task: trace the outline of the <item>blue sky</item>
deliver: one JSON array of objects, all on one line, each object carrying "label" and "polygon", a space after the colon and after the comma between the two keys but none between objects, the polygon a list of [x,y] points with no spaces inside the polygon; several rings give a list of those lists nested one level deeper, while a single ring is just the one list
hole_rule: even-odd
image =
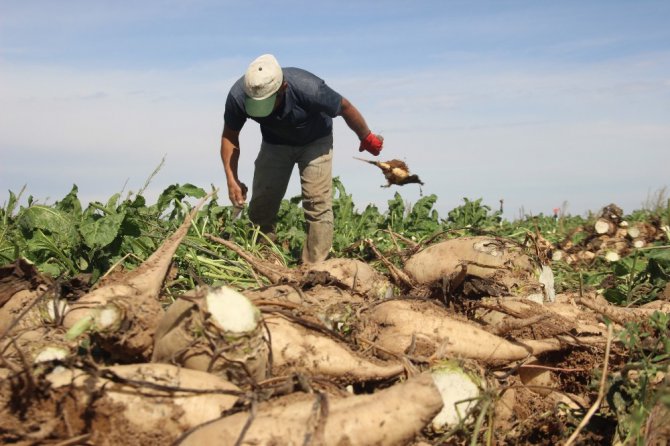
[{"label": "blue sky", "polygon": [[[61,198],[77,183],[82,200],[104,200],[119,191],[138,191],[164,156],[165,163],[146,193],[152,198],[170,184],[188,182],[207,188],[214,184],[227,197],[219,152],[223,108],[227,91],[256,55],[272,52],[284,66],[297,66],[314,72],[358,107],[372,129],[386,137],[381,159],[402,158],[426,183],[421,192],[438,195],[437,209],[442,217],[465,198],[480,198],[495,209],[503,198],[507,218],[550,212],[565,205],[567,213],[584,215],[614,201],[627,212],[641,208],[655,192],[670,185],[670,2],[666,1],[298,1],[92,1],[0,0],[0,204],[25,184],[28,194],[48,203]],[[358,141],[340,118],[335,121],[335,172],[360,207],[372,202],[384,209],[396,191],[412,204],[420,197],[419,187],[379,188],[385,182],[374,167],[356,161]],[[241,134],[240,178],[249,185],[261,136],[255,123],[249,120]],[[287,195],[296,195],[299,189],[296,172]]]}]

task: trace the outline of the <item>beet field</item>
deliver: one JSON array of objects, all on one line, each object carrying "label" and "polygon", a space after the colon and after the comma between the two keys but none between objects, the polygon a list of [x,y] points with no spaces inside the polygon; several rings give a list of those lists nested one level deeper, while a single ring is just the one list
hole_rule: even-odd
[{"label": "beet field", "polygon": [[509,222],[498,209],[476,200],[463,199],[462,205],[440,214],[433,194],[409,205],[398,192],[384,210],[371,205],[359,210],[338,179],[334,179],[335,238],[330,258],[320,264],[298,265],[304,234],[300,197],[284,200],[274,241],[252,227],[245,212],[236,214],[224,194],[187,184],[170,186],[151,204],[140,193],[116,194],[104,202],[81,203],[77,188],[51,205],[11,192],[0,210],[0,445],[356,445],[665,445],[670,441],[670,203],[663,189],[642,210],[620,209],[614,201],[588,215],[526,215]]}]

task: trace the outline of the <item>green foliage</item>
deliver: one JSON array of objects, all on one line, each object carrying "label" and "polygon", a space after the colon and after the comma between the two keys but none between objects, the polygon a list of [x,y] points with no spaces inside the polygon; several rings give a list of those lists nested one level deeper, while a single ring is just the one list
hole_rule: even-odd
[{"label": "green foliage", "polygon": [[[182,220],[185,213],[182,200],[189,197],[201,197],[205,195],[204,190],[189,185],[181,186],[171,186],[161,195],[157,204],[147,207],[142,195],[120,201],[120,194],[114,194],[106,203],[92,202],[84,210],[77,195],[78,189],[76,184],[65,197],[53,205],[35,204],[30,197],[27,207],[18,206],[17,196],[10,191],[10,200],[3,210],[0,231],[0,258],[5,264],[22,256],[33,262],[43,271],[53,275],[71,277],[81,273],[91,273],[94,279],[105,273],[114,263],[124,259],[124,266],[132,268],[154,251],[174,226],[173,220]],[[161,213],[170,210],[168,219],[160,221]]]},{"label": "green foliage", "polygon": [[333,251],[340,252],[345,250],[366,234],[371,235],[376,234],[379,229],[383,227],[383,217],[378,210],[376,206],[368,205],[361,214],[357,212],[351,195],[347,193],[344,186],[338,178],[335,178],[333,182],[333,192],[334,232]]},{"label": "green foliage", "polygon": [[501,223],[502,219],[500,211],[492,212],[490,206],[481,204],[482,199],[471,201],[467,198],[463,198],[464,204],[455,208],[448,212],[447,221],[453,228],[466,228],[485,229],[494,227]]},{"label": "green foliage", "polygon": [[609,406],[614,412],[618,421],[617,432],[622,444],[643,444],[646,419],[655,403],[670,404],[670,390],[660,382],[659,377],[665,375],[670,365],[670,315],[657,311],[645,323],[629,323],[619,335],[619,339],[626,350],[625,355],[627,361],[620,374],[613,374],[610,379],[610,383],[607,399]]},{"label": "green foliage", "polygon": [[409,233],[417,239],[421,239],[437,231],[441,228],[437,211],[433,209],[434,205],[437,200],[437,196],[433,194],[422,198],[410,208],[403,200],[399,193],[396,192],[394,199],[388,202],[388,212],[384,225],[394,232],[405,234]]},{"label": "green foliage", "polygon": [[661,248],[659,249],[650,249],[636,250],[632,255],[615,262],[612,266],[612,273],[602,281],[605,286],[604,295],[609,301],[621,305],[639,304],[654,300],[656,296],[670,279],[670,249]]},{"label": "green foliage", "polygon": [[296,259],[299,259],[302,248],[305,238],[304,228],[305,224],[304,215],[301,207],[297,206],[303,201],[300,195],[287,200],[282,200],[278,216],[278,221],[275,229],[278,240],[282,240],[287,248],[289,255]]},{"label": "green foliage", "polygon": [[[64,200],[64,206],[57,202],[55,206],[49,206],[34,204],[26,208],[21,208],[14,222],[18,232],[11,235],[11,240],[15,242],[14,251],[36,262],[44,270],[56,275],[66,272],[73,274],[78,271],[76,248],[81,242],[81,237],[77,229],[77,224],[81,214],[81,207],[74,206],[76,191],[76,185]],[[69,208],[71,212],[64,210]],[[32,259],[28,254],[32,254]]]},{"label": "green foliage", "polygon": [[[390,245],[389,236],[383,234],[384,229],[408,235],[418,240],[422,239],[440,230],[441,226],[437,211],[433,208],[438,196],[432,195],[421,198],[417,203],[410,207],[397,192],[388,203],[388,211],[382,214],[375,205],[367,205],[361,213],[356,209],[352,196],[348,193],[337,176],[333,181],[333,198],[334,230],[333,251],[337,253],[352,252],[352,246],[355,252],[361,255],[364,248],[359,242],[366,238],[373,238],[382,248]],[[303,199],[299,196],[282,201],[278,216],[276,231],[278,241],[287,246],[289,256],[298,259],[305,239],[304,229],[305,223],[302,209],[298,206]]]},{"label": "green foliage", "polygon": [[198,199],[203,197],[207,194],[204,190],[191,184],[176,185],[172,185],[165,189],[158,198],[156,205],[158,213],[161,214],[171,205],[175,205],[171,214],[170,213],[170,218],[176,218],[178,206],[186,197],[192,197]]},{"label": "green foliage", "polygon": [[[104,203],[92,202],[84,209],[79,200],[76,186],[62,199],[51,206],[35,203],[30,196],[26,207],[19,206],[19,196],[10,191],[8,203],[0,210],[0,260],[7,264],[22,255],[32,261],[42,270],[57,276],[73,276],[80,273],[91,273],[95,279],[117,263],[132,269],[151,253],[183,219],[189,207],[188,203],[205,195],[205,191],[191,184],[174,184],[165,189],[154,204],[148,205],[142,195],[130,195],[124,199],[116,193]],[[494,212],[479,199],[471,200],[464,198],[464,204],[448,212],[448,218],[442,221],[436,209],[437,195],[428,195],[410,206],[398,192],[389,202],[386,213],[369,204],[360,212],[338,177],[333,182],[334,235],[333,250],[336,256],[353,256],[370,259],[370,254],[362,240],[371,238],[380,250],[395,249],[397,241],[394,234],[420,242],[441,233],[457,229],[465,233],[487,231],[523,241],[528,233],[540,233],[554,243],[570,237],[575,244],[584,234],[572,230],[585,223],[583,218],[564,216],[559,219],[540,215],[513,222],[503,221],[500,212]],[[298,263],[305,237],[305,224],[300,195],[281,202],[276,229],[276,241],[272,242],[251,225],[246,210],[234,219],[232,206],[219,204],[214,197],[199,213],[198,222],[178,252],[179,274],[194,284],[198,276],[207,280],[233,280],[247,283],[255,279],[243,276],[250,269],[232,253],[205,240],[204,234],[209,233],[230,239],[251,252],[269,250],[285,264]],[[601,288],[612,302],[625,303],[651,300],[668,280],[668,250],[646,249],[613,265],[598,262],[587,270],[563,264],[554,266],[558,289]],[[221,268],[233,271],[232,276],[223,272]]]},{"label": "green foliage", "polygon": [[631,222],[640,221],[647,221],[645,222],[655,221],[663,225],[670,225],[670,201],[669,192],[667,187],[662,187],[649,195],[642,208],[634,211],[625,218]]}]

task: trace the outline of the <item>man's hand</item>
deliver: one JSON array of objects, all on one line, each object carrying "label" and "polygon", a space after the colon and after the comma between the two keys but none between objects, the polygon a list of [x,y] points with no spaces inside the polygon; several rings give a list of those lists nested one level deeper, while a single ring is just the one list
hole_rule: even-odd
[{"label": "man's hand", "polygon": [[228,190],[230,199],[232,204],[239,207],[243,206],[246,200],[248,188],[245,184],[238,181],[228,183]]},{"label": "man's hand", "polygon": [[371,132],[360,142],[359,152],[366,151],[370,153],[375,156],[379,155],[382,149],[383,145],[383,139],[380,135],[376,135]]}]

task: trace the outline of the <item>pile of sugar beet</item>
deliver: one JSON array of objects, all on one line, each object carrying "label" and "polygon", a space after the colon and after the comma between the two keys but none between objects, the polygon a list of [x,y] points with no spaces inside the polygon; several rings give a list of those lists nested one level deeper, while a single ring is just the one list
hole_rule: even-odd
[{"label": "pile of sugar beet", "polygon": [[[523,245],[501,238],[484,236],[453,238],[409,251],[402,268],[391,263],[368,241],[369,248],[376,253],[385,273],[359,260],[336,258],[292,270],[253,256],[230,241],[209,237],[237,253],[272,285],[243,290],[202,287],[186,292],[167,306],[161,290],[175,251],[188,230],[197,206],[177,231],[137,269],[115,275],[82,292],[74,282],[64,284],[42,275],[24,259],[0,268],[0,444],[183,445],[389,445],[464,444],[546,444],[564,441],[595,401],[594,372],[602,368],[607,355],[616,363],[616,333],[627,320],[642,320],[656,310],[668,311],[667,304],[654,303],[648,308],[616,308],[596,294],[555,294],[550,258],[537,241]],[[587,427],[579,435],[582,443],[597,444],[610,433]]]}]

